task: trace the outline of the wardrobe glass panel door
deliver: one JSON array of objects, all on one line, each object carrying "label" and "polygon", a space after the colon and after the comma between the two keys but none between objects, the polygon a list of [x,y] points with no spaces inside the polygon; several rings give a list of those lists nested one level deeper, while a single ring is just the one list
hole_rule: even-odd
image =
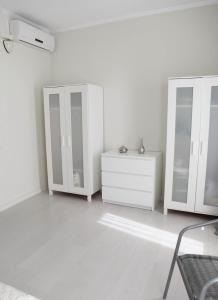
[{"label": "wardrobe glass panel door", "polygon": [[172,201],[183,203],[187,203],[188,193],[189,172],[190,156],[190,152],[192,147],[191,143],[192,121],[193,97],[193,87],[177,87],[176,94],[176,113],[175,136],[174,156],[173,177],[173,182]]},{"label": "wardrobe glass panel door", "polygon": [[83,188],[84,186],[84,177],[83,156],[83,129],[82,108],[82,92],[74,92],[70,94],[71,121],[71,138],[72,146],[73,178],[73,183],[74,187],[79,187]]},{"label": "wardrobe glass panel door", "polygon": [[53,183],[54,184],[59,185],[63,185],[63,179],[62,160],[62,154],[61,133],[61,120],[60,113],[61,115],[60,108],[60,98],[59,94],[50,94],[49,97],[49,104],[50,124],[51,146],[52,165]]},{"label": "wardrobe glass panel door", "polygon": [[218,125],[218,86],[212,86],[211,89],[210,112],[209,130],[208,145],[207,159],[206,176],[204,202],[205,205],[214,206],[218,207],[218,131],[217,133]]}]

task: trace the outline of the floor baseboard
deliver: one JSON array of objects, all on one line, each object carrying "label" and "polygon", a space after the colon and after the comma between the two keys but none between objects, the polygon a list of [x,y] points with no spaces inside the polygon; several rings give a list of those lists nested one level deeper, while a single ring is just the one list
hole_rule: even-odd
[{"label": "floor baseboard", "polygon": [[42,190],[43,189],[39,188],[35,190],[30,192],[26,193],[14,198],[14,199],[9,201],[6,203],[2,205],[0,203],[0,212],[5,210],[25,200],[38,194],[42,192]]}]

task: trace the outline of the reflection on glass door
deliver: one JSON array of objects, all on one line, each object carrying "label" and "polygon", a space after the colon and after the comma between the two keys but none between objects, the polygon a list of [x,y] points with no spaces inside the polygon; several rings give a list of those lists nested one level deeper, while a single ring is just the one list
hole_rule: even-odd
[{"label": "reflection on glass door", "polygon": [[204,204],[206,205],[213,206],[217,206],[218,208],[218,131],[217,133],[218,125],[218,87],[214,85],[211,89],[210,115],[209,136],[208,144],[207,163],[206,180],[205,187]]},{"label": "reflection on glass door", "polygon": [[187,203],[187,202],[189,175],[190,152],[191,146],[191,136],[192,120],[193,98],[193,87],[178,87],[176,95],[176,113],[175,136],[174,161],[173,176],[173,183],[172,200],[176,202]]},{"label": "reflection on glass door", "polygon": [[72,149],[73,169],[73,179],[74,187],[84,187],[84,178],[83,157],[83,132],[82,111],[82,93],[80,92],[73,92],[75,93],[71,93],[70,99],[71,115],[71,125],[72,137],[71,135],[72,141]]},{"label": "reflection on glass door", "polygon": [[60,101],[59,94],[50,94],[49,97],[49,103],[50,123],[51,145],[52,161],[53,183],[54,184],[63,185],[63,180],[62,161],[62,157],[61,136],[61,131],[60,110]]}]

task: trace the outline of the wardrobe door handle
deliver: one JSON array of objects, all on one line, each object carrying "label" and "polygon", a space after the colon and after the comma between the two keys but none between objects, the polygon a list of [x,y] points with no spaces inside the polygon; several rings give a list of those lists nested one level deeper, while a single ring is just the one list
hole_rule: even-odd
[{"label": "wardrobe door handle", "polygon": [[194,153],[194,142],[192,140],[191,145],[191,155],[195,154]]},{"label": "wardrobe door handle", "polygon": [[203,153],[203,141],[201,141],[200,144],[200,155],[204,154]]},{"label": "wardrobe door handle", "polygon": [[62,147],[65,147],[66,143],[65,142],[65,136],[63,134],[62,139]]},{"label": "wardrobe door handle", "polygon": [[71,136],[69,134],[68,139],[68,147],[71,147]]}]

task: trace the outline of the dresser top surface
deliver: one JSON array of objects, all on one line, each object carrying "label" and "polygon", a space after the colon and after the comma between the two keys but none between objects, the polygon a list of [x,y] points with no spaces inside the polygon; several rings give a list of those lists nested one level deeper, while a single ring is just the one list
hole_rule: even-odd
[{"label": "dresser top surface", "polygon": [[49,84],[45,86],[44,85],[44,89],[57,88],[69,87],[82,86],[94,86],[103,88],[100,86],[95,84],[89,83],[85,83],[85,82],[83,83],[72,83],[66,84],[68,83],[64,84]]},{"label": "dresser top surface", "polygon": [[141,159],[147,159],[156,158],[161,155],[161,152],[155,151],[144,152],[146,153],[144,154],[140,154],[136,151],[131,151],[133,150],[126,152],[128,153],[119,153],[119,151],[117,150],[112,150],[104,153],[102,153],[102,157],[114,157],[118,158]]}]

